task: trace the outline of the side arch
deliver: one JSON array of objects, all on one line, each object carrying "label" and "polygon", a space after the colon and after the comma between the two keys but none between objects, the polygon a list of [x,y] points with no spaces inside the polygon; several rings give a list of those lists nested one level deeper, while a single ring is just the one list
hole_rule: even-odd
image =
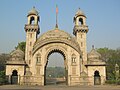
[{"label": "side arch", "polygon": [[11,80],[11,84],[18,84],[18,72],[15,68],[12,72]]},{"label": "side arch", "polygon": [[100,72],[96,70],[94,73],[94,85],[101,85],[101,79]]}]

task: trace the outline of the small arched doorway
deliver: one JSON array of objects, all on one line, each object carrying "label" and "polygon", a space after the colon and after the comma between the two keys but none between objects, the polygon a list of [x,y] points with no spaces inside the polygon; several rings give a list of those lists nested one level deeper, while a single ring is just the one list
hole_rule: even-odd
[{"label": "small arched doorway", "polygon": [[101,83],[101,78],[99,74],[99,71],[95,71],[94,74],[94,85],[100,85]]},{"label": "small arched doorway", "polygon": [[83,25],[83,18],[79,18],[79,25]]},{"label": "small arched doorway", "polygon": [[17,70],[13,70],[11,78],[11,84],[18,84],[18,74]]},{"label": "small arched doorway", "polygon": [[[47,60],[45,68],[44,81],[45,83],[43,84],[48,85],[56,85],[63,84],[67,84],[67,74],[68,70],[67,72],[65,61],[66,62],[65,54],[61,51],[59,50],[53,50],[49,52],[47,56]],[[51,64],[53,66],[50,66],[50,63],[49,61],[51,61],[51,56],[52,58],[53,56],[57,58],[53,60],[56,60],[51,62],[55,63],[53,64]],[[60,61],[61,59],[61,63]],[[49,71],[51,72],[48,72]]]},{"label": "small arched doorway", "polygon": [[32,16],[30,19],[30,24],[35,24],[35,18]]}]

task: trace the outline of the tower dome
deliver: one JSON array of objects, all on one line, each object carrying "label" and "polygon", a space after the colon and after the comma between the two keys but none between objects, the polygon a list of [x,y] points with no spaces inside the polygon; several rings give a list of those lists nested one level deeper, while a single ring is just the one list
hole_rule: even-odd
[{"label": "tower dome", "polygon": [[36,10],[34,6],[28,13],[28,17],[30,15],[38,15],[39,14],[37,10]]},{"label": "tower dome", "polygon": [[101,58],[101,54],[97,52],[94,48],[94,45],[92,49],[90,52],[89,54],[88,52],[88,65],[105,65],[105,63]]},{"label": "tower dome", "polygon": [[24,58],[24,52],[18,48],[17,49],[11,52],[10,54],[12,58],[15,58],[15,60],[23,60]]},{"label": "tower dome", "polygon": [[101,56],[101,54],[97,52],[94,48],[94,45],[92,49],[90,52],[89,54],[88,52],[88,59],[92,61],[99,60],[100,60]]},{"label": "tower dome", "polygon": [[79,8],[75,15],[75,17],[82,16],[86,17],[83,11]]},{"label": "tower dome", "polygon": [[20,65],[25,65],[24,56],[24,52],[18,48],[17,49],[11,52],[10,55],[11,56],[10,59],[5,63],[8,65],[12,65],[10,64],[15,65],[17,65],[15,64]]}]

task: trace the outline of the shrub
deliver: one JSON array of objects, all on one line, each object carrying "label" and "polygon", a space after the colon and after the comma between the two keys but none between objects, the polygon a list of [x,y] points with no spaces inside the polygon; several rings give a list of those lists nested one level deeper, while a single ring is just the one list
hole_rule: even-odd
[{"label": "shrub", "polygon": [[120,79],[115,82],[117,83],[115,84],[120,85]]},{"label": "shrub", "polygon": [[108,80],[107,79],[106,84],[113,84],[120,85],[120,79],[118,80]]},{"label": "shrub", "polygon": [[5,71],[0,71],[0,84],[5,84],[6,80]]},{"label": "shrub", "polygon": [[116,80],[107,80],[106,83],[109,84],[116,84]]}]

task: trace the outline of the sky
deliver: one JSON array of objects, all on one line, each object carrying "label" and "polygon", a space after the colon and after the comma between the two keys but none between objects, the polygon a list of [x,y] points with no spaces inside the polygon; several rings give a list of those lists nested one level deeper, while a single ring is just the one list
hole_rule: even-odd
[{"label": "sky", "polygon": [[40,30],[41,34],[50,30],[54,29],[55,25],[55,13],[56,5],[57,3],[58,9],[58,21],[59,29],[63,30],[71,34],[72,36],[74,24],[73,22],[73,18],[75,14],[79,7],[83,12],[84,12],[87,17],[87,24],[89,28],[89,32],[87,34],[87,45],[88,51],[90,50],[92,45],[95,45],[96,48],[105,47],[111,48],[115,49],[120,47],[120,22],[120,0],[0,0],[0,12],[1,10],[0,17],[0,21],[1,19],[0,26],[0,53],[8,53],[12,50],[13,50],[16,45],[17,47],[18,42],[25,41],[26,37],[25,36],[26,34],[24,30],[24,26],[27,22],[27,14],[31,9],[34,5],[37,10],[38,10],[40,17],[40,21],[39,26],[40,24]]},{"label": "sky", "polygon": [[24,26],[27,22],[27,13],[31,10],[34,5],[35,7],[39,13],[40,17],[40,24],[39,22],[40,28],[40,35],[50,30],[54,29],[55,25],[56,4],[58,7],[58,23],[59,29],[63,30],[73,35],[73,26],[74,28],[73,17],[74,17],[76,12],[78,9],[79,8],[84,12],[87,18],[87,21],[86,21],[89,28],[89,32],[87,34],[87,51],[89,52],[91,49],[92,45],[94,45],[96,49],[97,48],[101,48],[106,47],[110,48],[115,49],[120,47],[120,0],[0,0],[0,12],[1,10],[0,17],[0,53],[10,53],[13,49],[14,51],[15,46],[17,46],[18,42],[25,41],[26,39],[26,34],[24,28]]}]

